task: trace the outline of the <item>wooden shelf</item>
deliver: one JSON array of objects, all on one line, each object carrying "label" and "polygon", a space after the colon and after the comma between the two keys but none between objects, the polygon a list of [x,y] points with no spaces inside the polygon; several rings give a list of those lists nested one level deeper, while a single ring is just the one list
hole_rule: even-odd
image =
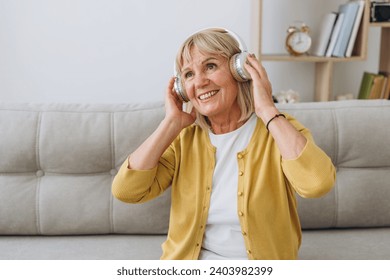
[{"label": "wooden shelf", "polygon": [[260,58],[264,61],[280,61],[301,62],[341,62],[354,61],[358,61],[365,60],[365,57],[359,56],[355,56],[347,58],[333,57],[326,57],[314,56],[306,55],[298,56],[294,56],[286,54],[262,54]]},{"label": "wooden shelf", "polygon": [[390,22],[370,22],[370,26],[375,27],[377,27],[390,28]]},{"label": "wooden shelf", "polygon": [[[264,61],[285,62],[294,62],[315,63],[315,101],[328,101],[333,99],[332,89],[333,71],[333,67],[334,63],[340,63],[366,60],[367,56],[367,48],[369,27],[381,27],[381,48],[379,60],[379,70],[382,71],[390,72],[390,22],[380,23],[376,23],[370,22],[370,0],[365,0],[365,7],[361,24],[360,25],[353,52],[352,53],[352,57],[345,58],[333,57],[322,57],[306,55],[298,56],[293,56],[286,54],[263,54],[261,51],[261,26],[255,36],[259,42],[258,52],[260,59]],[[259,12],[260,17],[262,13],[262,0],[259,0],[257,9]],[[345,0],[341,0],[339,4],[347,2]],[[258,18],[259,26],[261,21]]]}]

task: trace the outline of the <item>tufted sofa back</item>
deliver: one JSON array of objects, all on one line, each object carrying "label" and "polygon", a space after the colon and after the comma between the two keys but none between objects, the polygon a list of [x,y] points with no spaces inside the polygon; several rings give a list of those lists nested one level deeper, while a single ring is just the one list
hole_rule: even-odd
[{"label": "tufted sofa back", "polygon": [[138,146],[156,127],[164,114],[163,104],[153,105],[112,105],[6,104],[0,104],[0,234],[7,235],[21,234],[26,235],[58,235],[124,233],[166,233],[169,216],[169,193],[148,204],[138,205],[125,204],[114,199],[111,194],[111,182],[121,164],[125,159],[127,154]]},{"label": "tufted sofa back", "polygon": [[372,227],[390,226],[390,100],[352,100],[350,101],[342,101],[294,104],[293,106],[281,105],[280,110],[287,112],[294,116],[303,124],[310,129],[316,142],[331,158],[337,169],[336,183],[334,189],[324,197],[317,199],[303,199],[298,196],[298,208],[301,220],[301,224],[304,229],[327,228]]},{"label": "tufted sofa back", "polygon": [[[138,205],[124,204],[111,196],[111,182],[118,169],[129,153],[139,146],[142,141],[153,132],[165,114],[163,104],[119,104],[93,105],[71,104],[16,104],[0,103],[0,235],[64,235],[87,234],[162,234],[167,232],[169,213],[170,191],[153,201]],[[390,127],[390,101],[346,101],[344,102],[308,103],[279,105],[280,109],[295,116],[311,130],[316,141],[332,159],[337,168],[337,179],[335,188],[325,197],[317,199],[299,199],[299,212],[303,228],[390,226]]]}]

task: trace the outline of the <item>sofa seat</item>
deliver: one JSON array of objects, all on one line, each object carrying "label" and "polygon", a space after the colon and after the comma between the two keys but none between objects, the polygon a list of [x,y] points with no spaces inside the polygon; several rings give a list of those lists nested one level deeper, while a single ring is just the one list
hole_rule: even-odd
[{"label": "sofa seat", "polygon": [[[161,246],[167,235],[81,235],[79,236],[1,236],[0,241],[0,260],[18,260],[22,259],[35,260],[158,260],[162,254]],[[390,259],[390,228],[365,228],[355,229],[338,229],[304,230],[301,247],[299,253],[299,259],[304,260],[377,260]]]},{"label": "sofa seat", "polygon": [[303,239],[299,254],[299,259],[306,260],[390,260],[390,228],[382,227],[384,228],[364,228],[340,229],[303,230]]},{"label": "sofa seat", "polygon": [[0,259],[3,260],[154,260],[159,259],[162,253],[161,246],[167,235],[86,235],[64,236],[0,236]]}]

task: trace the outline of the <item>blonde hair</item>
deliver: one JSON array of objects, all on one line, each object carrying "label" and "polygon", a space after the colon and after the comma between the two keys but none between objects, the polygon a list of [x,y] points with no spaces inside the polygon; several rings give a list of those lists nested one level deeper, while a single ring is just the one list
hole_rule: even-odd
[{"label": "blonde hair", "polygon": [[[198,32],[187,38],[180,48],[177,54],[175,63],[176,63],[177,74],[180,76],[184,61],[188,61],[192,59],[191,52],[192,48],[196,46],[199,50],[201,52],[222,56],[228,60],[235,54],[241,52],[239,44],[226,30],[217,28],[210,28]],[[241,112],[241,115],[239,121],[246,121],[254,111],[254,102],[252,92],[252,85],[250,80],[245,82],[238,82],[238,89],[237,102]],[[207,117],[196,111],[197,118],[196,123],[204,129],[208,129],[210,125]],[[192,102],[187,102],[185,108],[186,112],[191,112],[193,108]]]}]

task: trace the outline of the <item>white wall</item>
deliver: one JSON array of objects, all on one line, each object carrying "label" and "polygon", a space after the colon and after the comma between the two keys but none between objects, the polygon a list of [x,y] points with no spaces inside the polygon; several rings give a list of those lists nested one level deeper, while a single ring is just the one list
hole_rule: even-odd
[{"label": "white wall", "polygon": [[[255,27],[251,26],[254,0],[76,0],[0,0],[0,101],[47,102],[110,102],[114,103],[129,102],[144,102],[162,100],[168,79],[172,74],[173,60],[179,45],[190,33],[209,26],[223,26],[240,34],[250,49],[255,50],[255,40],[250,35]],[[294,19],[303,19],[311,26],[314,32],[318,27],[320,15],[329,10],[336,10],[341,1],[303,0],[264,0],[263,27],[263,52],[284,52],[284,35],[287,27]],[[298,90],[303,101],[310,101],[313,97],[314,65],[299,63],[279,63],[265,62],[275,91],[291,88]],[[370,30],[369,61],[337,64],[335,68],[335,90],[344,92],[357,91],[363,70],[377,71],[378,31]]]}]

